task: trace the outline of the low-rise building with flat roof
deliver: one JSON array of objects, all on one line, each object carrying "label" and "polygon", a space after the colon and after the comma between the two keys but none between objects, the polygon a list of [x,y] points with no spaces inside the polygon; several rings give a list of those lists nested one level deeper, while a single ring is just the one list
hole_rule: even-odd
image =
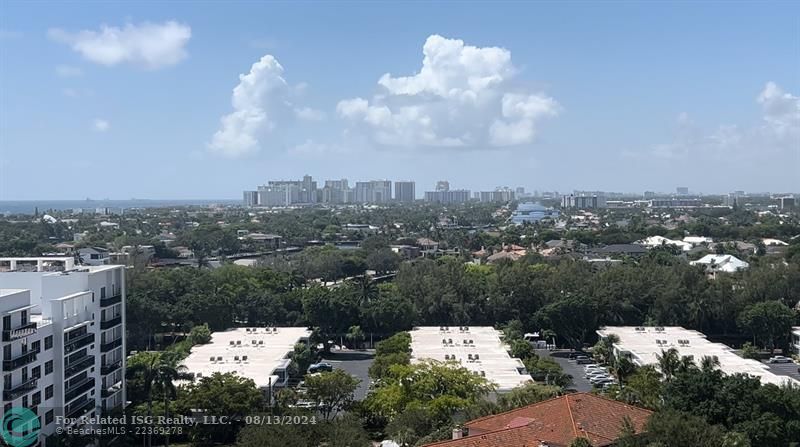
[{"label": "low-rise building with flat roof", "polygon": [[252,379],[259,388],[267,390],[271,387],[286,387],[288,382],[289,355],[293,350],[296,343],[308,341],[311,331],[303,327],[258,327],[256,328],[235,328],[212,333],[210,343],[193,346],[190,355],[184,360],[184,366],[197,379],[210,376],[214,373],[233,373],[239,376]]},{"label": "low-rise building with flat roof", "polygon": [[436,327],[417,327],[410,331],[411,338],[412,362],[417,362],[427,359],[445,362],[454,362],[476,374],[485,377],[497,386],[497,392],[502,393],[532,381],[531,377],[520,359],[511,357],[508,346],[500,339],[501,332],[491,327],[458,327],[438,326]]},{"label": "low-rise building with flat roof", "polygon": [[726,374],[735,374],[740,373],[760,378],[763,384],[770,383],[778,385],[789,384],[800,385],[798,381],[789,377],[776,374],[770,371],[767,365],[755,360],[742,358],[731,348],[723,344],[710,342],[703,333],[693,330],[689,330],[682,327],[647,327],[622,326],[618,327],[604,327],[597,331],[599,336],[605,338],[612,334],[616,335],[620,340],[613,345],[615,355],[626,357],[639,366],[650,365],[658,366],[658,356],[664,351],[674,348],[678,351],[678,356],[691,358],[698,366],[704,356],[715,358],[719,361],[719,369]]}]

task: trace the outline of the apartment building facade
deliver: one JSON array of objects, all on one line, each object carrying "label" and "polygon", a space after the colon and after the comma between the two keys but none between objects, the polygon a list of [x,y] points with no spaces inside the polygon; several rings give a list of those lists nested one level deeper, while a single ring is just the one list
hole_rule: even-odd
[{"label": "apartment building facade", "polygon": [[2,318],[3,380],[2,404],[5,412],[15,407],[27,408],[39,417],[41,429],[39,436],[41,445],[60,426],[81,424],[75,418],[100,416],[122,408],[126,403],[125,376],[125,298],[124,265],[77,266],[72,257],[58,258],[0,258],[0,314]]}]

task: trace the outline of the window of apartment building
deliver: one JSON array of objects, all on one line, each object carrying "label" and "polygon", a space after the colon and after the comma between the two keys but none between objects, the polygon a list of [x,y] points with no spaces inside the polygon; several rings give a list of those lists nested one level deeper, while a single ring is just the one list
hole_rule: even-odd
[{"label": "window of apartment building", "polygon": [[37,379],[41,378],[41,366],[36,366],[31,369],[31,375],[32,377]]},{"label": "window of apartment building", "polygon": [[11,319],[11,315],[7,315],[3,317],[3,330],[8,330],[12,329]]},{"label": "window of apartment building", "polygon": [[32,405],[34,406],[38,406],[41,402],[41,392],[38,392],[38,391],[32,395]]},{"label": "window of apartment building", "polygon": [[54,393],[54,386],[52,385],[50,385],[45,388],[45,399],[49,399],[53,397]]},{"label": "window of apartment building", "polygon": [[13,374],[9,373],[4,375],[4,390],[10,390],[12,387],[12,375]]},{"label": "window of apartment building", "polygon": [[45,375],[49,375],[49,374],[53,373],[53,362],[52,360],[45,362]]},{"label": "window of apartment building", "polygon": [[32,351],[38,352],[41,348],[41,341],[39,340],[32,342],[31,347]]},{"label": "window of apartment building", "polygon": [[49,424],[53,422],[54,418],[54,410],[49,410],[45,415],[45,424]]},{"label": "window of apartment building", "polygon": [[28,322],[28,312],[27,310],[23,310],[21,313],[21,325],[26,325]]},{"label": "window of apartment building", "polygon": [[101,299],[105,299],[106,297],[106,287],[104,286],[103,285],[100,289],[100,297]]},{"label": "window of apartment building", "polygon": [[51,335],[46,337],[45,338],[44,340],[45,350],[53,349],[53,336]]},{"label": "window of apartment building", "polygon": [[5,414],[11,409],[13,404],[11,403],[7,403],[4,407],[4,414]]},{"label": "window of apartment building", "polygon": [[29,407],[28,402],[28,397],[26,394],[22,399],[22,407],[27,408]]},{"label": "window of apartment building", "polygon": [[4,346],[3,351],[3,359],[6,360],[10,360],[11,358],[11,346],[12,345],[8,344]]}]

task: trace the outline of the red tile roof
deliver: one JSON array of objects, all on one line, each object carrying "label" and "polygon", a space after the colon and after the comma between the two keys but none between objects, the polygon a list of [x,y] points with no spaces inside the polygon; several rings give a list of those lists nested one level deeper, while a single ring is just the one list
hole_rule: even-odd
[{"label": "red tile roof", "polygon": [[537,447],[543,442],[551,446],[568,446],[575,438],[582,437],[586,438],[596,447],[611,445],[619,437],[625,417],[629,418],[637,433],[644,431],[644,425],[653,412],[588,393],[574,393],[548,400],[510,411],[477,419],[466,423],[469,435],[461,439],[445,441],[429,445],[440,447]]}]

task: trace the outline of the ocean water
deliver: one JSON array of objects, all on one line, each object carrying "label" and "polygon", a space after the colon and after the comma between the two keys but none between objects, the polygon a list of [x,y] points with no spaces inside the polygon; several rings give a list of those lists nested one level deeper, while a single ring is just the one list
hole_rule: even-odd
[{"label": "ocean water", "polygon": [[33,214],[38,208],[39,214],[51,210],[93,209],[100,208],[128,209],[133,208],[154,208],[178,206],[204,206],[217,204],[226,205],[234,205],[241,204],[241,200],[228,199],[210,200],[201,199],[193,200],[155,200],[141,199],[119,200],[87,200],[56,200],[12,201],[0,201],[0,214]]}]

